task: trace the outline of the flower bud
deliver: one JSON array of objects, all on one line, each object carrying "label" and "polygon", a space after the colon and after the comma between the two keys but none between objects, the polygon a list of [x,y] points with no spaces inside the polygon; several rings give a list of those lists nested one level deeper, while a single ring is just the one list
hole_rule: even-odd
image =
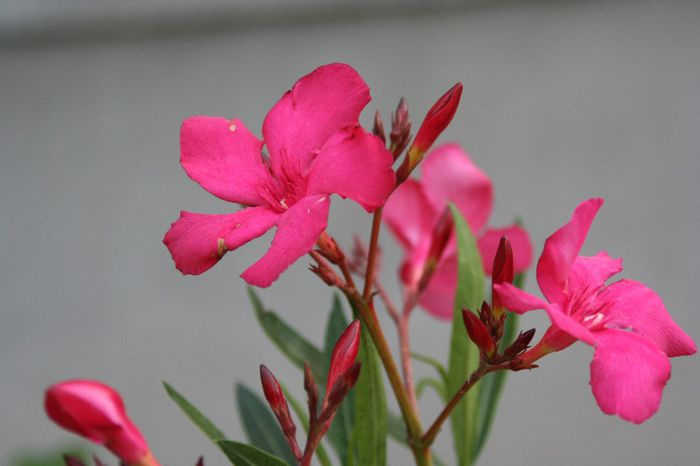
[{"label": "flower bud", "polygon": [[485,356],[486,355],[488,359],[496,353],[496,344],[487,327],[474,313],[467,309],[463,309],[462,311],[464,323],[468,334],[470,338]]},{"label": "flower bud", "polygon": [[282,389],[279,383],[272,373],[266,366],[261,364],[260,371],[261,381],[265,397],[279,424],[295,457],[300,458],[301,454],[297,445],[295,436],[296,432],[296,427],[289,410],[287,402]]},{"label": "flower bud", "polygon": [[360,330],[361,328],[359,320],[354,320],[345,330],[336,343],[332,352],[326,388],[326,402],[329,393],[335,385],[339,378],[343,377],[352,367],[356,360],[359,349],[360,337]]},{"label": "flower bud", "polygon": [[318,388],[310,367],[308,364],[304,363],[304,388],[307,394],[309,411],[310,422],[314,422],[317,418],[318,400]]},{"label": "flower bud", "polygon": [[405,98],[401,98],[396,111],[392,116],[392,130],[390,134],[390,151],[393,155],[395,161],[407,146],[410,138],[411,123],[409,117],[409,113],[407,103]]},{"label": "flower bud", "polygon": [[524,332],[520,332],[518,336],[512,344],[505,350],[503,354],[505,359],[514,359],[522,353],[527,349],[535,334],[535,328],[528,330]]},{"label": "flower bud", "polygon": [[404,161],[397,172],[397,184],[405,181],[413,170],[422,159],[424,155],[437,138],[446,128],[452,120],[455,114],[460,101],[463,88],[462,83],[457,83],[441,97],[438,100],[430,109],[420,127]]},{"label": "flower bud", "polygon": [[49,418],[63,428],[84,437],[93,442],[104,446],[110,450],[128,465],[139,466],[159,466],[158,462],[150,453],[146,440],[126,414],[124,404],[119,394],[112,388],[98,381],[86,380],[72,380],[56,384],[48,388],[45,394],[45,410]]},{"label": "flower bud", "polygon": [[500,240],[493,264],[492,283],[492,299],[493,311],[496,318],[501,317],[505,311],[505,309],[494,289],[495,285],[503,283],[512,283],[514,278],[513,251],[509,239],[504,235]]},{"label": "flower bud", "polygon": [[328,260],[332,263],[337,264],[343,261],[345,257],[343,253],[337,245],[336,241],[331,237],[324,231],[321,235],[317,241],[318,250],[322,256]]},{"label": "flower bud", "polygon": [[375,113],[373,129],[373,134],[381,139],[384,144],[386,144],[386,136],[384,127],[380,112],[378,109]]}]

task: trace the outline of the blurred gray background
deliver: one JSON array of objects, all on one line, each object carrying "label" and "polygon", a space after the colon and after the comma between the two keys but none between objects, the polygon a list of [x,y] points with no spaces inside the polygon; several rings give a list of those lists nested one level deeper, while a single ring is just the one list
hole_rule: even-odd
[{"label": "blurred gray background", "polygon": [[[376,108],[387,116],[401,96],[407,96],[416,122],[439,95],[458,80],[465,84],[460,112],[442,139],[459,141],[496,183],[496,205],[491,224],[502,225],[522,214],[539,254],[544,238],[567,219],[577,202],[598,195],[608,200],[589,237],[585,253],[604,249],[625,259],[625,277],[640,279],[659,292],[677,322],[699,340],[700,187],[700,1],[538,1],[534,2],[209,0],[205,1],[2,0],[0,8],[0,463],[19,450],[54,447],[73,438],[44,419],[42,389],[57,380],[75,377],[100,378],[120,389],[134,418],[165,465],[190,465],[201,452],[210,466],[227,463],[164,394],[159,380],[166,379],[209,414],[232,438],[242,438],[231,393],[234,380],[257,387],[257,366],[262,361],[300,394],[301,378],[266,340],[255,321],[238,275],[266,250],[270,236],[241,248],[200,278],[180,276],[160,240],[180,209],[216,213],[232,210],[189,180],[179,166],[178,131],[181,119],[192,114],[237,116],[258,134],[265,113],[297,78],[326,62],[347,61],[363,75],[375,96],[362,117],[367,124]],[[640,427],[600,413],[587,383],[591,349],[581,344],[543,360],[540,370],[511,376],[481,465],[697,465],[700,452],[700,367],[697,357],[676,359],[659,414]],[[332,293],[306,271],[304,258],[261,297],[318,343]],[[358,206],[335,200],[329,231],[347,246],[355,232],[366,235],[370,223]],[[417,312],[412,327],[417,351],[445,356],[449,327]],[[399,250],[385,234],[383,277],[394,295]],[[431,393],[422,400],[425,423],[442,407]],[[406,452],[392,446],[390,465],[409,464]],[[546,320],[536,312],[523,321],[542,330]],[[443,457],[451,457],[447,435],[437,445]],[[528,290],[538,290],[530,276]]]}]

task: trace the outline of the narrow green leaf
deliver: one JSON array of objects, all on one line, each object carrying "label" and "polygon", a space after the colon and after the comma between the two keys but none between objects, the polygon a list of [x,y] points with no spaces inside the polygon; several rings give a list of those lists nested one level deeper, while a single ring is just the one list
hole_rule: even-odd
[{"label": "narrow green leaf", "polygon": [[225,440],[218,440],[217,444],[234,466],[288,466],[283,460],[272,455],[253,446],[237,442]]},{"label": "narrow green leaf", "polygon": [[[474,448],[472,461],[475,462],[484,447],[493,423],[498,403],[504,386],[508,371],[500,371],[487,375],[481,382],[479,406],[480,410],[479,417],[478,437],[475,450]],[[519,316],[514,313],[507,313],[504,330],[504,334],[500,344],[500,352],[506,349],[514,340],[518,331],[518,324]],[[520,288],[524,285],[525,274],[517,274],[514,280],[514,285]]]},{"label": "narrow green leaf", "polygon": [[418,361],[429,365],[435,368],[441,378],[444,384],[447,380],[447,371],[443,365],[438,361],[436,359],[429,356],[420,354],[421,353],[412,352],[411,355],[412,358]]},{"label": "narrow green leaf", "polygon": [[215,442],[219,440],[225,439],[225,435],[205,416],[193,405],[172,387],[167,382],[163,381],[164,388],[169,396],[174,401],[196,426],[200,428],[205,435]]},{"label": "narrow green leaf", "polygon": [[355,389],[355,423],[352,433],[347,465],[359,466],[386,466],[386,446],[388,430],[386,401],[382,378],[382,372],[378,355],[370,335],[363,327],[362,331],[359,357],[362,363],[360,375]]},{"label": "narrow green leaf", "polygon": [[443,401],[447,401],[445,399],[446,397],[445,386],[443,382],[435,378],[429,377],[424,377],[419,379],[416,385],[416,394],[419,399],[425,390],[425,389],[429,387],[433,388]]},{"label": "narrow green leaf", "polygon": [[[281,384],[285,397],[302,425],[304,432],[308,434],[309,428],[309,421],[307,412],[304,409],[301,404],[288,390],[283,384]],[[319,444],[316,451],[316,456],[321,464],[323,466],[332,466],[331,461],[323,445]]]},{"label": "narrow green leaf", "polygon": [[292,466],[298,464],[274,416],[265,402],[256,394],[242,384],[237,384],[235,388],[237,405],[243,427],[251,444],[258,448],[271,454],[284,459],[286,463]]},{"label": "narrow green leaf", "polygon": [[[480,307],[484,297],[484,276],[482,263],[474,237],[468,225],[454,205],[450,206],[454,220],[458,247],[458,285],[455,297],[448,368],[447,396],[451,397],[457,391],[479,364],[479,351],[469,339],[464,326],[461,312],[463,308],[475,310]],[[476,384],[452,412],[451,420],[458,466],[470,466],[477,437],[478,401],[479,384]]]},{"label": "narrow green leaf", "polygon": [[[348,450],[351,440],[354,423],[355,390],[352,390],[343,401],[337,412],[335,417],[326,436],[331,445],[338,456],[342,465],[347,463]],[[326,327],[323,355],[324,361],[324,375],[328,373],[332,351],[337,341],[349,324],[348,320],[345,316],[339,296],[336,294],[333,299],[333,303]]]},{"label": "narrow green leaf", "polygon": [[309,364],[317,380],[325,380],[324,367],[324,360],[321,351],[273,312],[265,309],[260,299],[252,287],[248,287],[248,294],[259,322],[265,333],[271,340],[288,358],[293,363],[298,367],[302,369],[305,362]]},{"label": "narrow green leaf", "polygon": [[406,426],[401,415],[393,413],[394,412],[387,411],[388,433],[391,438],[400,443],[407,446],[408,444]]}]

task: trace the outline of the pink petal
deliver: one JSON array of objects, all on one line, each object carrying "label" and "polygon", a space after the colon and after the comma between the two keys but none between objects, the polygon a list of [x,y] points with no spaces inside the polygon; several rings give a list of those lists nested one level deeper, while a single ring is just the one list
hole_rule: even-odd
[{"label": "pink petal", "polygon": [[303,173],[308,168],[312,160],[332,133],[345,127],[358,125],[359,116],[362,110],[371,99],[368,87],[359,74],[349,65],[336,63],[320,67],[298,80],[290,91],[286,92],[275,106],[268,113],[263,124],[263,135],[269,151],[274,171],[279,174],[281,157],[292,158]]},{"label": "pink petal", "polygon": [[454,254],[444,258],[439,264],[426,288],[420,298],[420,303],[429,313],[438,318],[446,320],[452,320],[455,295],[457,287],[457,258]]},{"label": "pink petal", "polygon": [[592,390],[598,404],[604,413],[618,416],[625,420],[638,424],[643,422],[655,414],[659,407],[663,389],[671,374],[671,368],[668,358],[652,343],[643,337],[633,333],[611,329],[596,332],[598,342],[590,368]]},{"label": "pink petal", "polygon": [[547,313],[553,325],[553,326],[577,339],[592,345],[596,342],[595,336],[585,327],[580,323],[561,310],[559,306],[550,304],[508,283],[494,285],[494,291],[497,293],[500,300],[507,309],[518,314],[522,314],[528,311],[536,309],[544,309]]},{"label": "pink petal", "polygon": [[205,189],[216,196],[228,201],[251,205],[260,205],[264,202],[258,193],[258,186],[261,180],[265,180],[270,176],[262,162],[261,151],[262,143],[237,119],[230,120],[218,117],[194,116],[183,121],[181,128],[181,164],[188,175]]},{"label": "pink petal", "polygon": [[478,246],[482,259],[485,272],[490,276],[493,271],[493,263],[501,237],[506,236],[510,241],[513,252],[513,261],[515,273],[525,272],[530,265],[532,260],[532,247],[528,232],[523,228],[517,225],[513,225],[508,227],[495,229],[493,228],[487,229],[478,240]]},{"label": "pink petal", "polygon": [[545,297],[551,302],[561,303],[565,300],[563,292],[565,289],[570,270],[578,255],[593,221],[604,200],[600,198],[594,198],[583,202],[576,208],[569,222],[552,234],[545,242],[544,249],[537,266],[537,277],[538,283]]},{"label": "pink petal", "polygon": [[392,169],[393,157],[378,137],[369,134],[359,127],[352,127],[334,133],[330,136],[313,162],[309,174],[307,191],[309,195],[337,193],[344,198],[350,198],[363,206],[369,213],[384,205],[395,184],[395,176]]},{"label": "pink petal", "polygon": [[410,178],[396,188],[387,201],[383,211],[383,220],[388,224],[389,228],[405,248],[410,248],[415,246],[430,235],[434,225],[437,221],[438,214],[428,201],[419,182]]},{"label": "pink petal", "polygon": [[436,210],[440,212],[451,202],[456,205],[474,232],[480,231],[486,223],[491,213],[493,200],[493,191],[492,184],[487,175],[474,164],[460,146],[456,144],[445,144],[430,152],[422,163],[422,180],[424,191]]},{"label": "pink petal", "polygon": [[178,220],[173,223],[163,240],[170,252],[177,268],[184,274],[198,275],[206,271],[216,264],[227,251],[236,249],[243,244],[263,234],[273,226],[279,215],[264,207],[250,207],[232,214],[218,215],[201,214],[182,211]]},{"label": "pink petal", "polygon": [[568,280],[568,289],[573,290],[580,289],[586,287],[593,289],[598,289],[604,286],[605,282],[610,278],[623,270],[622,263],[622,258],[614,259],[609,256],[606,252],[602,251],[596,255],[591,257],[585,256],[578,256],[574,261],[571,267]]},{"label": "pink petal", "polygon": [[330,202],[329,197],[322,195],[305,197],[293,205],[278,218],[277,225],[277,230],[269,250],[263,257],[243,272],[241,276],[248,284],[262,287],[266,287],[273,283],[279,276],[286,269],[301,256],[311,251],[319,237],[326,227]]},{"label": "pink petal", "polygon": [[549,305],[548,303],[520,289],[509,283],[504,283],[500,284],[494,284],[494,290],[505,307],[509,310],[518,314],[522,314],[528,311],[539,309],[546,309]]},{"label": "pink petal", "polygon": [[669,357],[673,357],[694,354],[697,350],[696,346],[691,337],[684,332],[673,320],[660,298],[653,290],[638,282],[631,280],[621,280],[607,287],[601,297],[602,301],[609,306],[605,309],[606,325],[629,330],[644,337],[653,343]]}]

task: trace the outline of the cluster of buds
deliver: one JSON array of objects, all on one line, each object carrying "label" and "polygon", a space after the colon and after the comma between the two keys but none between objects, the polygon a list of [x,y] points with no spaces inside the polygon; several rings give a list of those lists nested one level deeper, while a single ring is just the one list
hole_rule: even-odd
[{"label": "cluster of buds", "polygon": [[[161,466],[151,453],[145,439],[136,426],[127,415],[122,398],[114,389],[98,381],[90,380],[72,380],[56,384],[48,388],[45,394],[45,410],[49,418],[63,428],[81,436],[97,444],[103,445],[121,459],[123,466]],[[83,466],[82,461],[68,455],[65,460],[68,466]],[[101,462],[95,457],[95,466],[102,466]]]},{"label": "cluster of buds", "polygon": [[[428,111],[413,141],[403,162],[397,171],[397,183],[401,183],[407,179],[437,138],[446,128],[452,120],[455,114],[460,101],[463,88],[462,83],[457,83],[441,97],[437,101]],[[406,121],[408,121],[408,111],[406,106]]]},{"label": "cluster of buds", "polygon": [[265,366],[261,364],[261,380],[265,397],[278,422],[293,453],[301,466],[309,465],[312,457],[322,438],[328,430],[335,415],[342,402],[355,384],[359,376],[361,363],[357,361],[360,339],[360,322],[356,319],[346,329],[336,343],[332,352],[325,393],[323,400],[319,403],[319,391],[309,366],[305,364],[304,377],[304,387],[308,395],[309,429],[305,448],[302,454],[296,440],[296,426],[291,416],[285,396],[279,383],[274,376]]},{"label": "cluster of buds", "polygon": [[[495,293],[493,293],[492,307],[487,302],[483,302],[478,314],[467,309],[462,310],[464,323],[469,337],[479,349],[482,363],[490,365],[508,364],[511,369],[520,369],[524,368],[518,358],[528,347],[535,334],[535,328],[520,333],[513,343],[500,352],[499,348],[504,332],[506,314],[505,309]],[[502,237],[494,260],[492,280],[492,290],[495,285],[503,283],[512,283],[514,278],[513,265],[513,255],[511,246],[507,237]]]}]

